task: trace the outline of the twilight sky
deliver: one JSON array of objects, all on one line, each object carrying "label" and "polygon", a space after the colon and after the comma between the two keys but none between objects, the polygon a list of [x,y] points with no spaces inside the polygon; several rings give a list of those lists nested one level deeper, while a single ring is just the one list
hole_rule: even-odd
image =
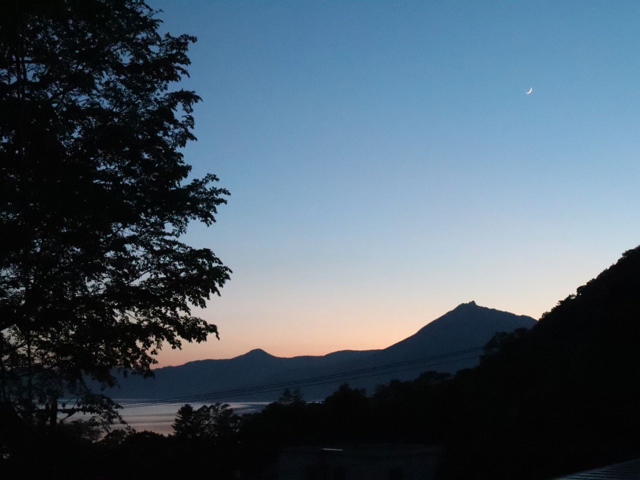
[{"label": "twilight sky", "polygon": [[384,348],[416,332],[422,326],[464,302],[474,300],[480,305],[537,318],[640,242],[640,1],[623,1],[337,1],[149,0],[169,32],[195,34],[199,40],[191,49],[191,78],[181,84],[204,97],[195,112],[197,141],[185,149],[186,161],[194,166],[194,176],[215,173],[232,194],[212,228],[194,225],[184,240],[195,246],[209,247],[235,272],[221,295],[199,314],[217,325],[222,339],[159,354],[160,366],[207,358],[229,358],[259,347],[277,356],[319,355],[342,349]]}]

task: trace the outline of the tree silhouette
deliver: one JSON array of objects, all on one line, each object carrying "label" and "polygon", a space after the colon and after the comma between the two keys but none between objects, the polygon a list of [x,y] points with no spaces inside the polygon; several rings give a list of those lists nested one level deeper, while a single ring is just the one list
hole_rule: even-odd
[{"label": "tree silhouette", "polygon": [[239,418],[227,404],[217,403],[201,407],[198,412],[202,419],[206,437],[213,438],[220,440],[228,438],[235,434],[239,427]]},{"label": "tree silhouette", "polygon": [[352,388],[345,382],[331,395],[326,398],[323,403],[324,423],[327,438],[332,441],[363,441],[368,437],[372,427],[371,406],[364,389],[358,389]]},{"label": "tree silhouette", "polygon": [[196,410],[189,404],[182,406],[178,411],[176,419],[173,425],[174,433],[175,437],[183,439],[194,439],[198,438],[203,439],[221,439],[230,437],[237,432],[239,425],[239,418],[227,404],[216,403],[211,405],[204,405]]},{"label": "tree silhouette", "polygon": [[184,439],[191,439],[203,437],[205,430],[205,426],[201,415],[189,404],[184,405],[178,410],[175,422],[172,426],[176,437]]},{"label": "tree silhouette", "polygon": [[296,388],[293,392],[287,387],[286,387],[278,401],[280,404],[287,405],[299,405],[305,403],[303,395],[300,388]]},{"label": "tree silhouette", "polygon": [[55,0],[22,2],[10,0],[0,5],[0,402],[6,402],[25,417],[46,416],[45,421],[53,425],[59,410],[58,398],[76,394],[82,403],[65,409],[67,415],[79,410],[103,413],[113,408],[97,395],[90,396],[84,380],[87,375],[107,386],[115,384],[114,367],[148,375],[156,353],[163,345],[179,349],[182,340],[199,342],[218,332],[215,326],[191,314],[191,306],[203,307],[212,293],[216,295],[231,273],[209,248],[195,249],[179,241],[191,220],[211,224],[228,191],[212,186],[217,179],[213,174],[187,181],[191,169],[180,151],[193,137],[193,105],[201,99],[193,92],[171,86],[187,74],[187,50],[194,37],[159,35],[156,14],[141,0]]}]

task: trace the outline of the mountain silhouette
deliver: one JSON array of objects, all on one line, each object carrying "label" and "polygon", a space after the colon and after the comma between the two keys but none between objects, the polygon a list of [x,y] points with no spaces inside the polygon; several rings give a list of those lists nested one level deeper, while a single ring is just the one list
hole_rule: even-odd
[{"label": "mountain silhouette", "polygon": [[[406,380],[417,377],[424,370],[434,370],[451,373],[477,365],[480,349],[498,332],[509,332],[519,328],[529,328],[537,324],[533,318],[483,307],[472,302],[463,304],[428,324],[413,335],[385,349],[361,351],[347,350],[335,352],[322,356],[300,356],[289,358],[276,357],[258,348],[232,359],[195,361],[179,366],[154,369],[155,378],[145,379],[135,376],[119,379],[120,388],[108,392],[113,398],[126,399],[135,398],[164,399],[225,392],[259,386],[279,384],[305,379],[324,377],[320,385],[292,384],[292,388],[299,386],[307,400],[320,400],[333,392],[342,383],[347,382],[353,387],[364,388],[371,393],[377,385],[396,379]],[[278,398],[285,385],[259,392],[241,392],[214,397],[202,397],[203,402],[237,400],[272,401]],[[441,357],[456,352],[467,352],[456,355]],[[350,375],[345,372],[356,372]]]},{"label": "mountain silhouette", "polygon": [[415,334],[381,351],[378,356],[390,360],[424,356],[425,353],[434,355],[463,350],[485,345],[496,332],[509,332],[519,328],[531,328],[537,323],[533,318],[526,316],[519,316],[506,312],[479,306],[473,301],[461,305],[437,319],[429,323]]}]

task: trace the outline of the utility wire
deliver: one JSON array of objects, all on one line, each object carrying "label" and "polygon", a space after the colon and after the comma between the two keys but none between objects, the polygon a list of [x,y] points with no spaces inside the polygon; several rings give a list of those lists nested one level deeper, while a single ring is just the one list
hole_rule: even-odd
[{"label": "utility wire", "polygon": [[[484,347],[477,347],[475,348],[417,359],[344,372],[316,377],[294,380],[278,383],[248,387],[222,391],[217,391],[186,396],[168,398],[150,402],[140,402],[126,404],[129,408],[140,407],[145,407],[165,404],[178,403],[188,400],[194,400],[235,396],[247,394],[267,393],[275,389],[292,386],[311,386],[336,382],[342,380],[349,379],[366,378],[373,375],[363,376],[362,373],[368,373],[380,370],[394,370],[400,367],[415,364],[421,364],[426,361],[434,360],[471,353],[481,349]],[[441,363],[448,363],[466,360],[466,358]],[[428,365],[419,365],[411,368],[421,368]],[[378,375],[393,372],[383,372]],[[475,358],[478,354],[472,356],[471,358]],[[404,371],[410,369],[405,369],[397,371]],[[439,363],[433,365],[439,365]]]},{"label": "utility wire", "polygon": [[[474,348],[416,359],[343,372],[334,374],[275,383],[221,391],[216,391],[200,394],[162,399],[150,402],[134,402],[122,405],[126,409],[140,408],[181,403],[191,401],[201,401],[218,399],[278,391],[288,387],[308,387],[334,383],[339,381],[352,380],[411,370],[413,369],[450,363],[477,358],[479,353],[474,354],[485,347],[476,347]],[[425,364],[423,363],[470,354],[474,355],[463,358]]]},{"label": "utility wire", "polygon": [[[164,404],[181,402],[185,400],[196,400],[200,398],[206,398],[224,396],[235,396],[251,392],[262,393],[262,390],[275,388],[280,389],[284,387],[295,386],[312,386],[303,384],[307,383],[311,383],[315,384],[319,381],[329,380],[327,383],[337,382],[346,376],[351,377],[354,375],[359,375],[353,378],[367,378],[358,376],[361,374],[373,372],[373,371],[394,369],[408,365],[422,363],[426,361],[435,360],[448,357],[462,355],[474,352],[483,348],[482,346],[474,348],[411,360],[376,366],[321,376],[295,380],[271,384],[248,387],[222,391],[217,391],[186,396],[168,398],[150,402],[134,402],[126,405],[132,408],[137,406],[144,407]],[[393,372],[384,372],[380,374],[392,373]],[[421,365],[415,368],[423,367]]]},{"label": "utility wire", "polygon": [[[221,392],[202,398],[193,399],[190,401],[198,401],[198,403],[206,403],[207,400],[214,400],[227,399],[230,395],[225,392]],[[177,402],[161,402],[145,404],[136,404],[131,406],[131,408],[147,407],[151,407],[163,405],[175,405],[182,404],[190,400],[184,400]],[[269,393],[281,391],[280,387],[267,389],[258,391],[242,393],[242,395],[253,395],[261,393]],[[477,354],[469,357],[435,363],[426,365],[427,366],[432,366],[472,359],[477,358]],[[363,376],[353,377],[348,377],[341,380],[345,381],[366,378],[383,375],[390,372],[383,372]],[[321,382],[306,384],[305,387],[315,386],[333,383],[337,382],[339,380],[330,380]],[[401,372],[422,368],[422,366],[414,366],[400,370],[396,372]],[[151,414],[143,414],[138,416],[153,415]],[[122,407],[125,409],[130,408],[127,406]]]}]

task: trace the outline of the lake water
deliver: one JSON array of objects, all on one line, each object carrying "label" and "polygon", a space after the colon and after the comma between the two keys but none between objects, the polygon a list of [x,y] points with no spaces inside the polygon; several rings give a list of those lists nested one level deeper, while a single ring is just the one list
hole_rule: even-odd
[{"label": "lake water", "polygon": [[[185,403],[153,405],[148,406],[131,404],[127,405],[132,400],[116,400],[123,408],[118,411],[127,423],[138,432],[147,430],[165,435],[173,433],[172,424],[174,423],[178,410]],[[227,402],[234,412],[239,415],[261,411],[270,402]],[[206,404],[200,403],[189,403],[196,409]],[[137,400],[136,403],[144,401],[153,402],[153,400]],[[114,425],[113,428],[125,428],[122,426],[118,425]]]}]

